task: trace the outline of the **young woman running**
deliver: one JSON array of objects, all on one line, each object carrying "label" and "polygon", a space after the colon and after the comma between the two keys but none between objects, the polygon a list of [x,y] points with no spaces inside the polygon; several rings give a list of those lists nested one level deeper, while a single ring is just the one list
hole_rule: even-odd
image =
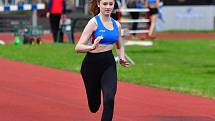
[{"label": "young woman running", "polygon": [[117,88],[117,78],[116,63],[112,51],[113,45],[116,44],[117,50],[120,60],[120,64],[125,67],[128,67],[128,64],[125,59],[124,49],[122,45],[122,40],[120,35],[121,33],[121,27],[120,23],[116,21],[112,18],[110,16],[114,7],[114,0],[89,0],[89,10],[94,16],[88,23],[85,27],[79,41],[74,49],[78,52],[85,52],[87,53],[82,63],[81,69],[81,73],[84,83],[88,100],[88,104],[89,108],[92,113],[96,113],[99,109],[101,102],[101,91],[103,96],[103,111],[101,121],[112,121],[114,109],[114,104],[115,96]]}]

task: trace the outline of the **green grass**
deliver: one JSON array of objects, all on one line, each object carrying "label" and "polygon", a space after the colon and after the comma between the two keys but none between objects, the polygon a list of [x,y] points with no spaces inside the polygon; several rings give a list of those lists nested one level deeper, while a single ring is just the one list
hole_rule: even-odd
[{"label": "green grass", "polygon": [[[118,65],[118,71],[119,79],[125,81],[152,87],[160,88],[180,92],[207,97],[215,99],[215,52],[215,40],[210,39],[198,40],[154,40],[154,46],[147,47],[137,46],[127,46],[126,49],[127,54],[135,61],[136,65],[132,65],[128,68],[124,68]],[[65,70],[74,71],[78,72],[80,69],[81,62],[85,54],[77,54],[74,50],[74,45],[68,44],[43,44],[32,46],[28,45],[16,46],[12,45],[0,46],[0,57],[5,58],[41,65],[52,67]]]}]

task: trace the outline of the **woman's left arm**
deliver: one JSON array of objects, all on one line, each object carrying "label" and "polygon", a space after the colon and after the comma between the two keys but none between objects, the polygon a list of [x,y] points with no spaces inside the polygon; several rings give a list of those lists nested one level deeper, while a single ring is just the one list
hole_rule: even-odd
[{"label": "woman's left arm", "polygon": [[125,67],[128,67],[129,64],[126,62],[125,56],[125,52],[123,44],[123,41],[121,35],[121,24],[118,22],[116,22],[118,27],[119,37],[117,43],[116,41],[117,53],[118,55],[120,60],[120,64]]}]

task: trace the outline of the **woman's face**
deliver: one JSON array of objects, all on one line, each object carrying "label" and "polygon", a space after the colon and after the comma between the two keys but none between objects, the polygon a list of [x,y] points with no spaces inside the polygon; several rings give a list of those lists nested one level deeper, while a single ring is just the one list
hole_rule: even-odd
[{"label": "woman's face", "polygon": [[98,4],[99,9],[100,7],[100,12],[104,15],[110,15],[112,13],[114,6],[114,0],[101,0]]}]

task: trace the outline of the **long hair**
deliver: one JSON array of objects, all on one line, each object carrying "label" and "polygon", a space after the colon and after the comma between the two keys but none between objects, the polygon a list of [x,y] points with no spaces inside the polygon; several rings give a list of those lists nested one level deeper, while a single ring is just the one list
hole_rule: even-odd
[{"label": "long hair", "polygon": [[99,14],[100,10],[100,9],[97,4],[102,0],[89,0],[89,7],[88,5],[90,14],[95,15]]}]

